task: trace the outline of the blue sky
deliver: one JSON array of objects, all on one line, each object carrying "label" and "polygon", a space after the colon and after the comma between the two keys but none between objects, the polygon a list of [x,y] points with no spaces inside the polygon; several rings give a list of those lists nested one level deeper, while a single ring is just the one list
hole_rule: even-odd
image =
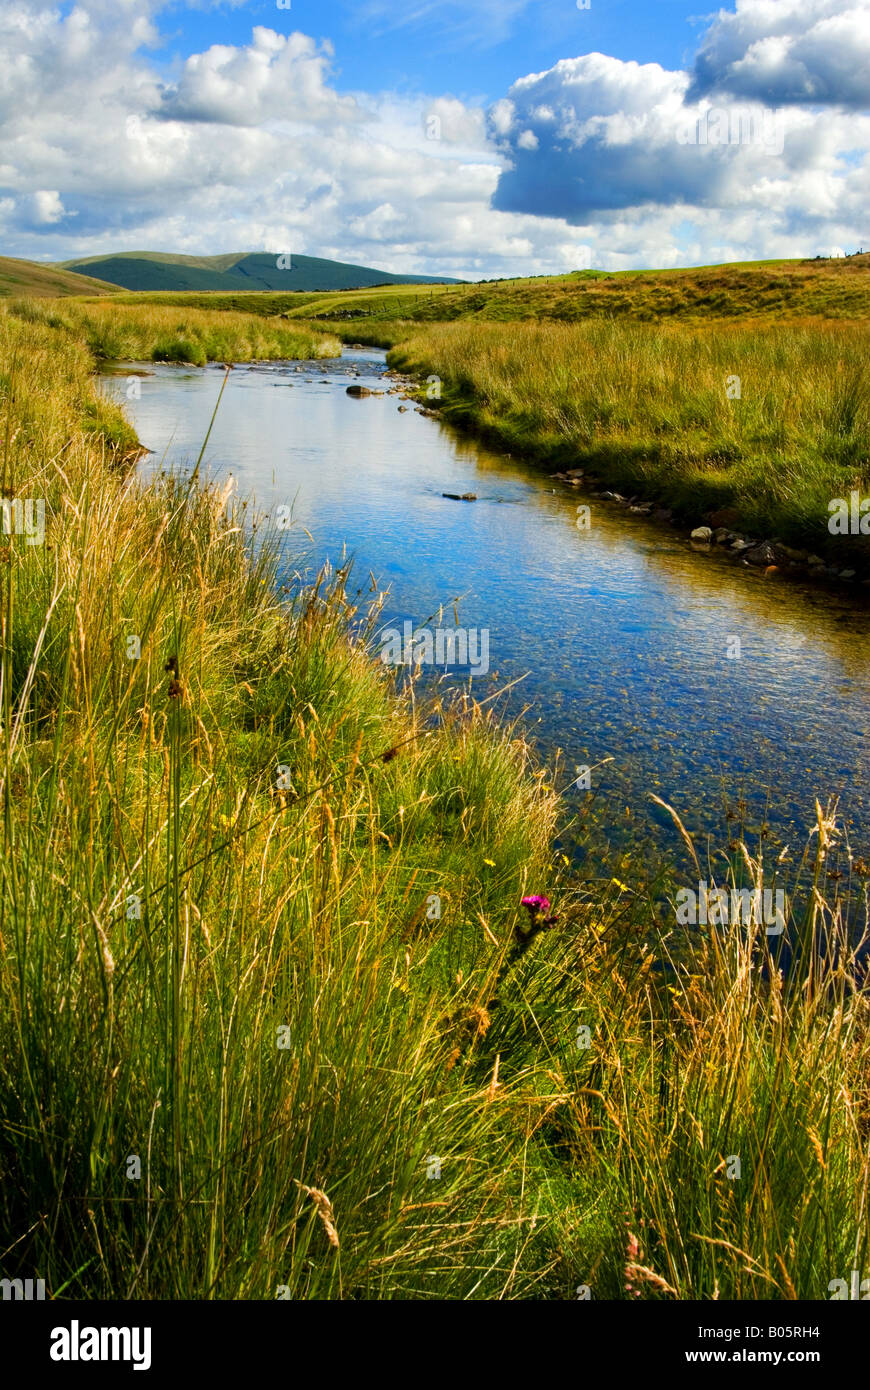
[{"label": "blue sky", "polygon": [[870,244],[870,0],[738,0],[706,13],[684,0],[592,0],[588,10],[569,0],[413,0],[404,6],[370,0],[221,0],[2,0],[0,15],[0,246],[8,254],[48,261],[137,248],[201,254],[251,250],[319,255],[393,270],[477,278],[557,272],[589,266],[618,269],[847,252]]},{"label": "blue sky", "polygon": [[573,0],[500,0],[496,3],[361,3],[292,0],[292,9],[279,9],[274,0],[250,0],[242,5],[223,4],[205,11],[175,4],[160,20],[168,58],[189,55],[213,44],[244,44],[255,22],[285,33],[295,29],[332,41],[335,51],[335,85],[341,90],[435,91],[469,99],[496,101],[521,74],[548,68],[561,58],[595,50],[628,60],[655,61],[674,68],[690,62],[702,26],[698,5],[680,0],[592,0],[589,10],[579,10]]}]

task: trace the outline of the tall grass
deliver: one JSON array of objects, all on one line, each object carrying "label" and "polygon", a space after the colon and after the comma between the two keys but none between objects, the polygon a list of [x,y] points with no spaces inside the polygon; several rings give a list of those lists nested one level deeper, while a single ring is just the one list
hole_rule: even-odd
[{"label": "tall grass", "polygon": [[[473,707],[442,712],[437,729],[391,691],[383,669],[346,636],[350,605],[339,582],[284,605],[275,594],[276,548],[264,543],[255,557],[215,488],[143,484],[116,471],[63,411],[44,353],[55,351],[54,330],[0,319],[6,368],[6,489],[46,497],[49,523],[44,547],[13,539],[2,573],[4,870],[0,892],[0,1163],[2,1268],[36,1266],[55,1294],[270,1297],[283,1285],[299,1296],[528,1290],[535,1273],[514,1271],[529,1223],[521,1213],[522,1151],[503,1163],[507,1116],[449,1058],[458,1024],[483,985],[468,969],[515,914],[519,893],[546,860],[554,800],[529,773],[527,752]],[[85,354],[66,345],[71,392],[84,389]],[[445,905],[437,932],[423,910],[432,893]],[[444,1165],[440,1180],[426,1179],[428,1154]]]},{"label": "tall grass", "polygon": [[87,303],[45,300],[10,300],[7,311],[26,322],[41,323],[67,333],[84,342],[97,359],[176,361],[202,365],[209,361],[243,361],[288,358],[309,359],[340,355],[340,341],[330,334],[251,313],[220,311],[186,307],[179,309],[146,303],[132,304],[98,300]]},{"label": "tall grass", "polygon": [[845,565],[847,552],[870,559],[868,538],[830,537],[828,503],[856,488],[870,494],[870,335],[865,325],[779,326],[594,324],[459,324],[433,326],[393,349],[391,364],[412,372],[443,377],[445,415],[472,427],[510,449],[558,466],[585,465],[614,485],[636,489],[693,519],[718,508],[733,508],[751,533],[832,548]]},{"label": "tall grass", "polygon": [[[823,959],[814,946],[840,931],[833,817],[820,815],[810,856],[799,866],[811,907],[798,922],[807,946],[785,985],[771,984],[759,933],[702,934],[676,951],[668,879],[574,883],[550,856],[558,800],[520,738],[466,698],[447,704],[395,690],[368,648],[377,613],[358,612],[345,576],[324,577],[311,591],[277,595],[277,538],[251,546],[246,516],[215,485],[169,477],[147,483],[117,468],[104,443],[81,425],[90,361],[84,347],[43,325],[0,315],[0,393],[4,496],[46,498],[45,545],[9,535],[0,557],[0,774],[4,835],[0,892],[0,1276],[43,1277],[52,1296],[163,1298],[574,1298],[583,1284],[597,1297],[828,1297],[828,1282],[867,1266],[868,1005],[847,986],[848,951]],[[521,896],[548,891],[560,920],[529,937]],[[756,851],[746,872],[770,882]]]}]

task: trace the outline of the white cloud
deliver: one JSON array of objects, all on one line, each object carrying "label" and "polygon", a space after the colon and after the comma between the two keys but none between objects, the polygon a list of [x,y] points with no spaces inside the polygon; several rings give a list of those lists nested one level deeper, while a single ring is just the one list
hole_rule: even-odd
[{"label": "white cloud", "polygon": [[348,123],[361,118],[360,108],[353,98],[339,96],[325,84],[331,53],[318,49],[316,41],[298,32],[285,37],[260,25],[253,29],[251,45],[244,48],[216,45],[187,59],[177,85],[162,92],[162,113],[180,120],[213,122],[235,126],[257,127],[270,120],[293,120],[307,124]]},{"label": "white cloud", "polygon": [[719,11],[704,39],[695,66],[693,97],[718,90],[772,104],[821,104],[863,108],[870,105],[870,0],[737,0],[736,12]]},{"label": "white cloud", "polygon": [[[79,0],[68,13],[33,0],[6,0],[0,11],[0,149],[0,235],[7,253],[41,259],[124,249],[176,250],[193,254],[262,249],[321,255],[403,271],[462,275],[537,274],[596,265],[606,269],[807,253],[868,241],[868,118],[837,109],[818,115],[796,107],[787,114],[782,155],[754,147],[680,145],[680,122],[708,111],[712,98],[687,99],[691,74],[590,54],[522,78],[488,112],[443,94],[413,99],[386,93],[341,94],[332,85],[329,48],[302,34],[281,35],[260,24],[246,44],[211,46],[162,79],[146,50],[160,41],[156,23],[167,0]],[[440,123],[438,138],[426,138],[432,116]],[[725,34],[720,15],[710,33]]]},{"label": "white cloud", "polygon": [[513,103],[507,99],[500,99],[490,109],[490,118],[496,135],[505,136],[510,132],[515,116],[515,108]]},{"label": "white cloud", "polygon": [[484,110],[478,107],[470,107],[455,98],[438,97],[425,104],[424,122],[428,139],[441,141],[468,149],[484,150],[487,145],[486,118]]},{"label": "white cloud", "polygon": [[58,190],[38,190],[32,196],[31,202],[34,221],[41,225],[48,225],[56,223],[64,217],[65,213]]},{"label": "white cloud", "polygon": [[[814,252],[821,223],[832,223],[825,240],[851,226],[853,238],[862,238],[861,203],[867,192],[870,118],[836,110],[819,113],[795,107],[772,110],[755,101],[726,98],[689,100],[689,75],[595,53],[557,63],[551,70],[522,78],[509,90],[510,124],[501,106],[493,123],[494,139],[509,128],[498,142],[509,163],[500,179],[493,205],[502,211],[562,219],[585,229],[630,209],[640,216],[657,207],[692,215],[702,210],[729,214],[751,207],[759,213],[759,232],[788,235],[800,249],[800,234]],[[842,150],[859,151],[851,161],[843,161]]]}]

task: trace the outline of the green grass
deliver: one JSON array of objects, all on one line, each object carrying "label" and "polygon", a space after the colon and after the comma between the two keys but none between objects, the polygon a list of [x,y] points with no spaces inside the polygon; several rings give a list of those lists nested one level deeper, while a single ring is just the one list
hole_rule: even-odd
[{"label": "green grass", "polygon": [[155,360],[203,365],[208,361],[239,361],[337,356],[340,352],[340,340],[317,325],[292,324],[254,314],[186,308],[182,311],[150,303],[126,303],[114,298],[105,302],[55,302],[29,299],[10,300],[6,312],[26,322],[44,324],[83,343],[97,360]]},{"label": "green grass", "polygon": [[[536,1273],[510,1274],[529,1222],[511,1210],[522,1194],[522,1153],[502,1169],[506,1116],[449,1055],[483,983],[497,972],[478,913],[503,932],[515,917],[519,893],[547,862],[554,799],[531,773],[527,750],[472,707],[444,713],[436,732],[412,705],[393,694],[386,670],[346,635],[350,604],[338,582],[284,604],[275,590],[275,546],[253,552],[211,488],[139,483],[113,467],[75,423],[88,386],[86,353],[51,327],[0,317],[0,357],[8,374],[5,485],[18,496],[38,487],[49,517],[45,547],[15,542],[2,570],[4,732],[2,780],[9,868],[0,890],[0,1135],[2,1268],[36,1262],[54,1291],[95,1295],[270,1297],[284,1284],[298,1297],[532,1289]],[[319,1205],[305,1189],[329,1193],[341,1244],[336,1255]],[[420,912],[433,892],[444,901],[444,925],[434,934]],[[445,1166],[435,1200],[424,1159],[434,1152]],[[127,1179],[129,1155],[142,1159],[142,1181]],[[126,657],[131,635],[141,643],[137,660]]]},{"label": "green grass", "polygon": [[865,325],[656,325],[592,322],[580,325],[514,324],[508,333],[500,325],[459,323],[429,327],[402,342],[389,357],[392,365],[422,377],[435,373],[442,378],[444,417],[473,429],[501,447],[555,468],[583,466],[609,484],[653,498],[697,524],[711,511],[730,507],[750,534],[811,546],[842,561],[870,564],[869,538],[830,536],[828,503],[857,487],[864,497],[870,490],[870,335]]},{"label": "green grass", "polygon": [[[378,610],[363,611],[347,576],[324,577],[312,591],[277,591],[278,537],[252,528],[250,511],[198,477],[141,479],[120,467],[105,438],[88,429],[94,360],[79,333],[11,313],[0,314],[0,421],[4,495],[46,501],[45,545],[10,535],[0,553],[0,792],[5,816],[0,902],[0,1268],[4,1277],[44,1277],[51,1297],[292,1298],[574,1299],[583,1284],[598,1298],[827,1299],[829,1281],[868,1271],[869,1004],[846,989],[845,961],[819,960],[820,939],[844,939],[847,895],[870,869],[838,852],[835,822],[819,811],[810,853],[773,864],[752,844],[677,871],[623,860],[580,883],[551,854],[561,804],[519,733],[473,703],[398,692],[373,652]],[[675,888],[699,880],[787,887],[800,962],[787,987],[765,984],[758,928],[675,937]],[[559,921],[526,939],[520,898],[531,891],[552,897]],[[490,346],[494,390],[513,346],[498,338]]]}]

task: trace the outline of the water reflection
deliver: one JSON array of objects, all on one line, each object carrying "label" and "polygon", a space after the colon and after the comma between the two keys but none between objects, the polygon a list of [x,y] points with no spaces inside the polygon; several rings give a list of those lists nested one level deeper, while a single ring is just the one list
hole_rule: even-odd
[{"label": "water reflection", "polygon": [[[490,671],[472,685],[483,696],[523,675],[501,704],[509,716],[527,707],[526,724],[546,755],[562,750],[568,782],[575,767],[613,758],[592,780],[616,839],[642,826],[674,838],[647,805],[650,790],[678,806],[689,829],[723,839],[725,809],[743,804],[749,825],[770,824],[773,842],[802,840],[816,795],[838,795],[858,848],[866,853],[870,762],[867,713],[870,678],[870,614],[854,589],[832,594],[730,566],[720,555],[695,555],[676,534],[555,483],[519,461],[479,447],[389,395],[356,399],[345,393],[349,380],[385,390],[382,353],[347,352],[341,362],[257,365],[232,372],[206,454],[215,473],[232,472],[265,510],[292,503],[298,527],[288,533],[288,566],[312,574],[327,556],[335,565],[351,552],[358,584],[368,585],[369,570],[389,593],[384,621],[423,623],[443,604],[451,627],[455,599],[463,627],[489,629]],[[155,451],[144,467],[195,459],[211,415],[222,372],[159,366],[141,382],[141,399],[124,402],[143,442]],[[578,530],[575,509],[584,500],[592,507],[592,528]],[[443,492],[476,493],[473,504],[446,500]],[[107,388],[124,398],[123,377],[108,379]],[[578,811],[589,794],[576,792]]]}]

